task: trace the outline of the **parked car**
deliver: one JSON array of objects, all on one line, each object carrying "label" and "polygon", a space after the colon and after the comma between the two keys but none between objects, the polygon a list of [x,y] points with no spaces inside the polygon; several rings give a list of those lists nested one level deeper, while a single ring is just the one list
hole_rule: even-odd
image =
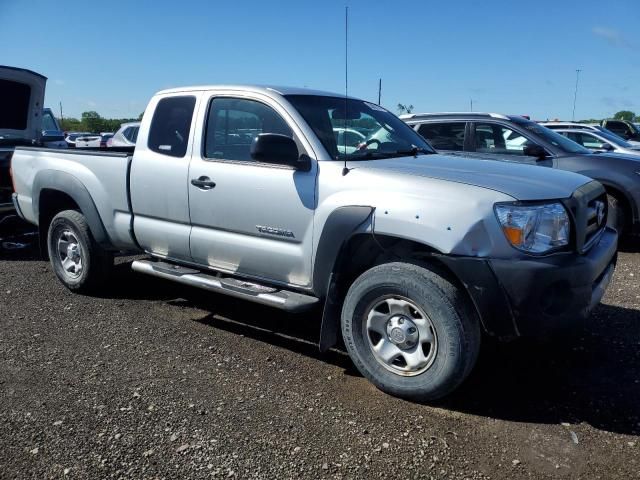
[{"label": "parked car", "polygon": [[119,130],[114,134],[112,138],[107,141],[107,147],[134,147],[136,144],[138,133],[140,126],[140,122],[130,122],[122,124]]},{"label": "parked car", "polygon": [[101,134],[89,134],[80,136],[75,139],[75,148],[99,148],[102,138]]},{"label": "parked car", "polygon": [[[571,129],[586,130],[590,130],[604,133],[608,135],[613,135],[617,136],[620,140],[625,140],[624,138],[618,135],[602,126],[598,124],[588,124],[572,122],[559,122],[537,122],[541,125],[553,130],[566,130]],[[640,141],[628,140],[625,141],[633,146],[640,146]]]},{"label": "parked car", "polygon": [[47,78],[40,74],[29,70],[7,66],[0,66],[0,215],[13,212],[13,205],[11,199],[11,194],[13,190],[10,174],[10,164],[15,147],[23,145],[38,145],[42,136],[42,108]]},{"label": "parked car", "polygon": [[625,141],[616,135],[591,130],[561,129],[557,129],[556,132],[560,133],[575,142],[594,152],[611,152],[634,155],[640,155],[640,146],[635,147],[631,144]]},{"label": "parked car", "polygon": [[40,142],[44,147],[51,148],[67,148],[67,143],[65,142],[64,133],[61,129],[51,109],[49,108],[44,108],[42,116],[42,135]]},{"label": "parked car", "polygon": [[101,138],[99,147],[102,148],[107,148],[108,143],[110,139],[114,136],[114,133],[101,133]]},{"label": "parked car", "polygon": [[[38,226],[56,276],[71,291],[91,292],[108,278],[114,252],[148,253],[153,259],[137,259],[131,266],[137,272],[298,313],[324,304],[320,341],[322,351],[336,343],[340,328],[347,350],[360,372],[385,392],[413,399],[432,400],[452,392],[473,369],[484,332],[499,338],[538,334],[580,323],[599,302],[611,278],[616,260],[617,232],[606,227],[606,193],[601,184],[579,174],[514,163],[487,161],[436,154],[426,141],[393,114],[373,103],[333,94],[300,89],[213,86],[165,90],[155,95],[145,110],[134,155],[112,152],[67,152],[19,148],[14,158],[15,202],[22,217]],[[339,150],[333,129],[348,123],[367,124],[368,135],[360,148],[348,154]],[[239,132],[250,125],[259,131],[249,144]]]},{"label": "parked car", "polygon": [[406,115],[401,118],[414,128],[438,150],[463,155],[470,158],[491,159],[530,164],[581,173],[597,180],[605,186],[608,194],[609,224],[623,234],[640,234],[640,164],[637,156],[611,153],[600,153],[596,154],[556,132],[520,116],[505,116],[498,113],[467,113],[417,114]]},{"label": "parked car", "polygon": [[355,129],[341,127],[332,129],[336,138],[336,144],[340,153],[352,153],[364,142],[366,142],[367,138],[365,134]]},{"label": "parked car", "polygon": [[628,141],[640,141],[640,129],[632,122],[624,120],[608,119],[601,122],[602,126],[617,135]]},{"label": "parked car", "polygon": [[90,132],[67,132],[65,139],[66,142],[68,146],[68,148],[76,148],[76,142],[78,138],[87,136],[91,136],[93,134]]}]

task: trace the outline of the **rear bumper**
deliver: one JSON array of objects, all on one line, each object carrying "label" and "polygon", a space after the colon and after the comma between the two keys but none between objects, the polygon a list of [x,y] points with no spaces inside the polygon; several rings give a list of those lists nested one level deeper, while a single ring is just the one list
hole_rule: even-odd
[{"label": "rear bumper", "polygon": [[500,337],[521,336],[538,336],[579,326],[599,303],[611,279],[616,264],[617,232],[607,228],[596,245],[584,255],[573,253],[553,255],[548,257],[504,260],[500,259],[442,258],[443,262],[450,267],[466,287],[480,314],[484,327],[489,333]]}]

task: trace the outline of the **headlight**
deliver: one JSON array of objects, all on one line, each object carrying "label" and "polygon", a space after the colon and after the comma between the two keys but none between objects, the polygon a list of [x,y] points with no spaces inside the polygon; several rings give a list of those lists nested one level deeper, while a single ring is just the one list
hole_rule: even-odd
[{"label": "headlight", "polygon": [[530,253],[544,253],[568,245],[570,232],[570,223],[568,214],[562,204],[556,203],[536,205],[495,204],[495,213],[506,237],[514,248]]}]

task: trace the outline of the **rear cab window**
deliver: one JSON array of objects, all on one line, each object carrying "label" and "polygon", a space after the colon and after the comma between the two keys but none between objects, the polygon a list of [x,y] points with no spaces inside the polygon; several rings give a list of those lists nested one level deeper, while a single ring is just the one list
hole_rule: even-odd
[{"label": "rear cab window", "polygon": [[[184,157],[186,153],[188,145],[191,126],[196,100],[195,96],[174,96],[161,99],[156,106],[149,131],[148,148],[157,153],[174,157]],[[137,137],[137,130],[134,135]]]}]

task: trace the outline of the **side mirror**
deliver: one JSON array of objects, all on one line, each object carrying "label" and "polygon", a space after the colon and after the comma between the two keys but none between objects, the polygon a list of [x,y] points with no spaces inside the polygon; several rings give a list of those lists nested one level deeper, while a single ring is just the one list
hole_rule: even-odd
[{"label": "side mirror", "polygon": [[291,166],[297,169],[306,170],[310,169],[310,159],[307,155],[300,156],[295,141],[290,137],[285,135],[272,133],[264,133],[257,136],[252,142],[250,150],[251,158],[259,162]]},{"label": "side mirror", "polygon": [[539,145],[535,144],[529,144],[524,147],[523,154],[527,156],[535,157],[540,160],[544,160],[547,156],[545,149]]},{"label": "side mirror", "polygon": [[608,143],[602,143],[602,145],[597,149],[600,150],[607,151],[611,151],[613,150],[613,146]]}]

